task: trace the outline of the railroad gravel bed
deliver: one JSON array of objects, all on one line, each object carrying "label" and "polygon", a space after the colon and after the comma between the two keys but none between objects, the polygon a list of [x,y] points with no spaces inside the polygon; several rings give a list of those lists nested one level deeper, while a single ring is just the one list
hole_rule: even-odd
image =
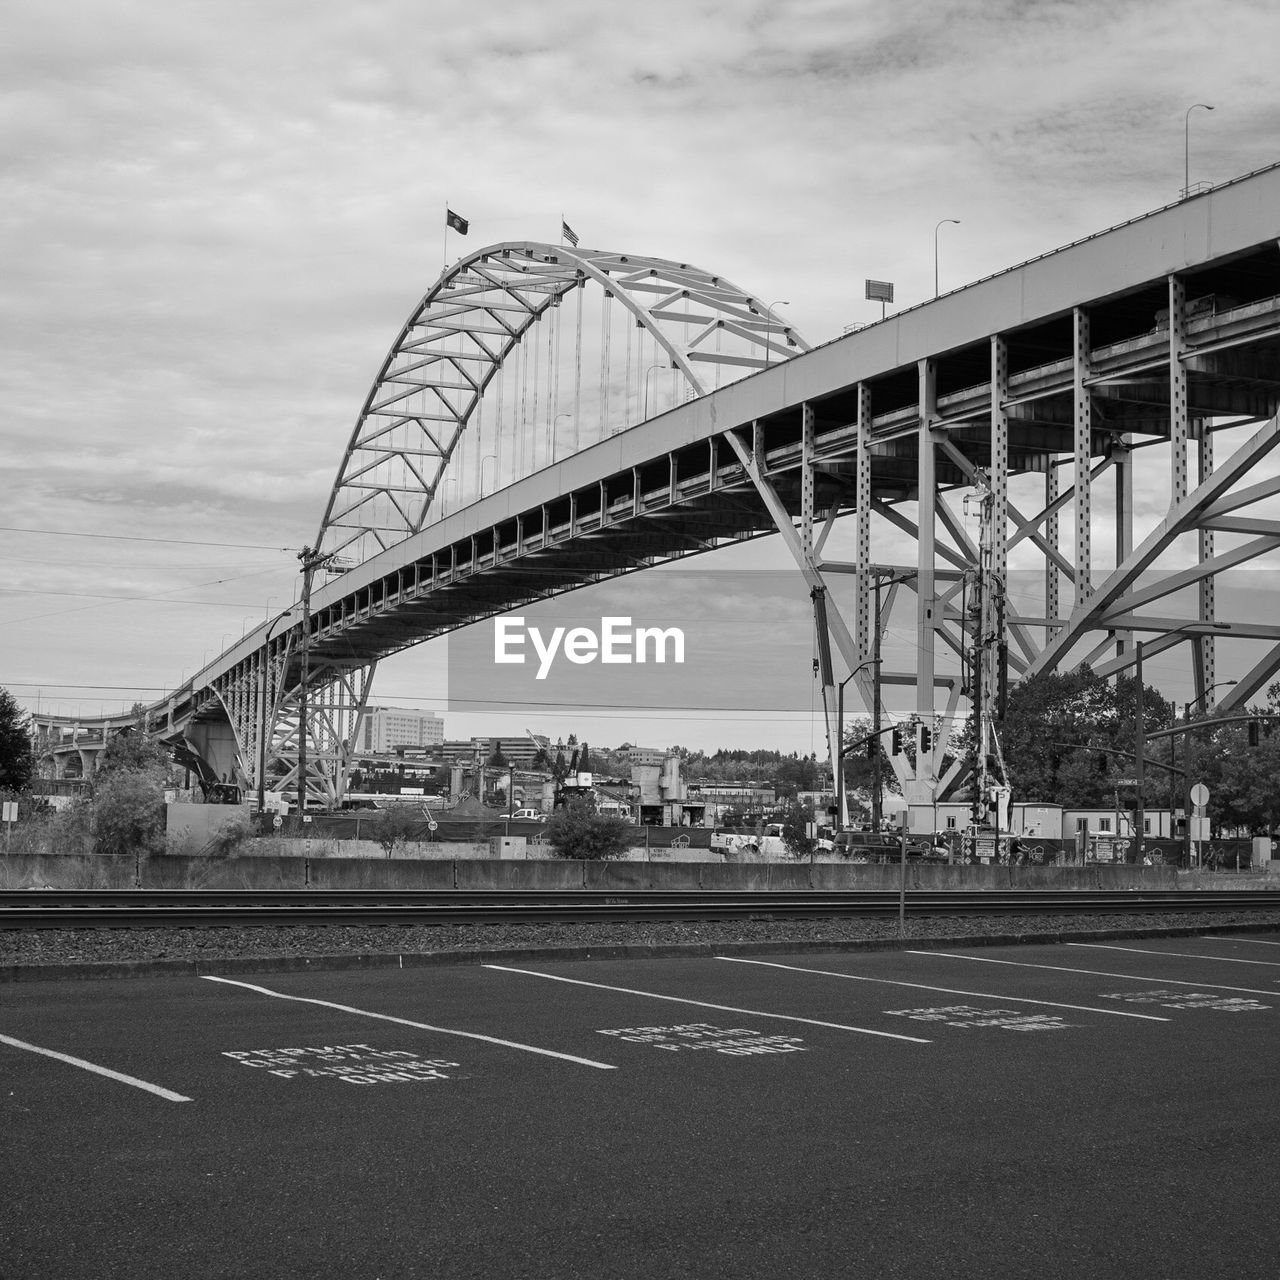
[{"label": "railroad gravel bed", "polygon": [[[130,929],[123,928],[10,930],[0,932],[0,968],[15,976],[21,969],[60,966],[199,963],[202,967],[224,961],[341,961],[343,957],[420,956],[471,958],[485,952],[583,950],[708,948],[794,945],[803,950],[890,946],[899,940],[897,916],[774,920],[497,925],[280,926]],[[907,940],[932,943],[1048,939],[1069,935],[1154,935],[1228,929],[1280,930],[1280,910],[1234,910],[1214,912],[1172,912],[909,918]]]}]

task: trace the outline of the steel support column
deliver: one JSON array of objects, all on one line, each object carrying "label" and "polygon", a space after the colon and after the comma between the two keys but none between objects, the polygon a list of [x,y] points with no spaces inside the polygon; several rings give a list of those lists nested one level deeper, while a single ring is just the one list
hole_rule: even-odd
[{"label": "steel support column", "polygon": [[[1196,651],[1193,660],[1193,669],[1197,698],[1203,698],[1206,710],[1212,709],[1212,690],[1216,682],[1215,665],[1215,640],[1212,635],[1204,634],[1195,637],[1192,642]],[[1199,482],[1203,483],[1214,471],[1214,443],[1208,420],[1202,418],[1198,424],[1198,448]],[[1215,622],[1216,599],[1215,594],[1216,575],[1209,574],[1201,579],[1198,589],[1199,619],[1205,622]],[[1202,526],[1198,532],[1198,552],[1201,565],[1215,557],[1215,535],[1213,530]]]},{"label": "steel support column", "polygon": [[[935,577],[936,462],[933,429],[937,419],[936,368],[932,359],[918,361],[919,411],[917,477],[918,532],[917,551],[917,665],[916,714],[930,729],[934,727],[934,686],[936,663]],[[936,777],[932,755],[917,755],[912,799],[931,803],[935,799]]]},{"label": "steel support column", "polygon": [[1091,474],[1093,409],[1092,394],[1087,384],[1089,372],[1090,340],[1089,315],[1078,306],[1073,313],[1074,350],[1073,357],[1074,452],[1075,574],[1075,607],[1079,607],[1092,593],[1091,561]]},{"label": "steel support column", "polygon": [[[1051,457],[1045,476],[1045,508],[1048,513],[1044,522],[1044,538],[1049,547],[1055,552],[1060,551],[1059,490],[1059,470]],[[1057,634],[1058,628],[1051,623],[1061,617],[1060,577],[1058,568],[1052,555],[1047,555],[1045,559],[1045,616],[1049,623],[1045,629],[1045,645],[1049,644]]]},{"label": "steel support column", "polygon": [[[1112,455],[1115,471],[1115,564],[1122,564],[1133,550],[1133,475],[1131,437],[1125,436],[1113,443]],[[1115,653],[1118,658],[1123,657],[1129,650],[1133,642],[1132,632],[1117,632],[1116,637]]]},{"label": "steel support column", "polygon": [[871,652],[870,602],[872,587],[870,574],[871,558],[871,523],[872,501],[871,466],[871,390],[866,383],[858,383],[857,390],[856,501],[855,592],[855,634],[861,662],[867,660]]}]

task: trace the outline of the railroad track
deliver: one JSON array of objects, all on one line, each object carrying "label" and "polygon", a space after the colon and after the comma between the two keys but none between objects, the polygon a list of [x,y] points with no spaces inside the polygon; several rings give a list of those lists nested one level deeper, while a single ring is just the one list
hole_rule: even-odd
[{"label": "railroad track", "polygon": [[[463,925],[657,920],[676,921],[834,917],[895,914],[899,909],[899,891],[596,891],[462,891],[82,890],[0,891],[0,929],[120,928],[339,925]],[[1280,907],[1280,891],[1078,891],[1006,890],[1002,891],[906,891],[906,911],[913,916],[1187,913],[1228,910],[1274,910]]]}]

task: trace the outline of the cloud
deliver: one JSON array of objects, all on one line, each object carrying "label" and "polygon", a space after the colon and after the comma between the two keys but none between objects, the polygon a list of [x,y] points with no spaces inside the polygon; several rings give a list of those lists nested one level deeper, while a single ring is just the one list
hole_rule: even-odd
[{"label": "cloud", "polygon": [[[297,545],[311,540],[364,395],[396,332],[443,265],[445,201],[472,220],[472,236],[448,245],[449,256],[496,240],[556,239],[562,214],[589,243],[698,263],[767,298],[790,298],[789,320],[817,342],[879,312],[860,297],[864,276],[894,280],[904,303],[932,290],[932,227],[941,216],[962,219],[944,246],[943,279],[974,279],[1172,199],[1182,181],[1184,109],[1198,99],[1218,107],[1193,119],[1194,173],[1218,180],[1272,161],[1280,112],[1271,89],[1280,15],[1266,4],[985,2],[653,0],[642,6],[579,0],[461,5],[448,0],[201,2],[194,0],[20,0],[10,5],[0,63],[0,228],[6,260],[0,430],[8,523]],[[137,664],[137,649],[102,628],[96,645],[65,650],[67,668],[101,684]],[[157,637],[156,667],[208,624],[137,605],[132,621]],[[13,679],[49,671],[49,640],[34,627],[6,664]],[[0,624],[32,610],[0,599]],[[293,589],[296,566],[286,566],[274,593]],[[95,577],[58,574],[67,591]]]}]

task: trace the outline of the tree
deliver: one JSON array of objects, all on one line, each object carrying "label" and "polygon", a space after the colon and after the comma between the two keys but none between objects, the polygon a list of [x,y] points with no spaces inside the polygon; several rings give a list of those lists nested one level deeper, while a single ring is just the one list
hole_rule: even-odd
[{"label": "tree", "polygon": [[605,860],[623,855],[630,846],[634,830],[631,825],[618,818],[597,813],[593,802],[588,797],[579,797],[554,812],[545,825],[544,832],[547,840],[558,856],[566,859]]},{"label": "tree", "polygon": [[409,805],[395,804],[383,811],[372,825],[373,829],[373,838],[384,850],[386,856],[390,858],[398,846],[409,840],[421,823],[421,818]]},{"label": "tree", "polygon": [[0,789],[18,791],[26,789],[35,770],[35,759],[29,734],[29,718],[6,688],[0,688]]},{"label": "tree", "polygon": [[[1068,807],[1099,808],[1113,804],[1117,779],[1133,775],[1137,711],[1137,681],[1131,677],[1119,677],[1112,683],[1083,664],[1074,671],[1043,674],[1010,690],[1006,718],[997,730],[1010,787],[1018,800],[1056,802]],[[1171,705],[1152,686],[1144,686],[1144,731],[1149,733],[1171,724]],[[972,718],[957,741],[957,748],[971,753],[975,744]],[[1168,752],[1166,745],[1151,752],[1153,762]]]},{"label": "tree", "polygon": [[509,762],[502,751],[500,743],[495,744],[493,751],[487,762],[487,766],[501,769],[509,767]]},{"label": "tree", "polygon": [[155,776],[159,782],[168,776],[170,758],[166,750],[152,738],[133,730],[125,730],[114,735],[109,739],[99,756],[95,770],[95,778],[99,783],[117,772],[142,772]]}]

